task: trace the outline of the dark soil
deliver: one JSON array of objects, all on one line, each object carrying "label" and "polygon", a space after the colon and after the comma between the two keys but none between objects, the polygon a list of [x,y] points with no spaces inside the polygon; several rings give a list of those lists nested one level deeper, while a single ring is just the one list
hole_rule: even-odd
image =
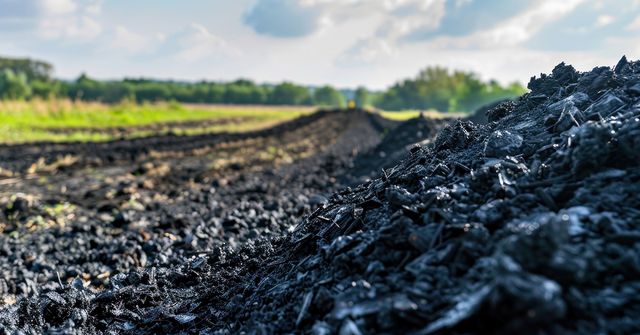
[{"label": "dark soil", "polygon": [[[381,172],[381,177],[348,188],[339,183],[356,163],[376,148],[378,132],[368,115],[339,113],[320,120],[335,119],[339,135],[330,144],[318,141],[325,149],[293,162],[244,174],[242,166],[229,167],[231,183],[211,179],[228,197],[222,212],[209,204],[209,212],[194,211],[196,219],[168,219],[168,226],[154,225],[151,238],[132,238],[140,219],[124,213],[106,224],[89,223],[32,231],[35,241],[16,245],[22,239],[5,232],[2,243],[3,270],[20,272],[10,283],[26,283],[18,294],[30,296],[4,307],[0,319],[6,332],[117,333],[271,333],[356,334],[377,333],[442,334],[629,334],[640,333],[640,196],[640,62],[628,62],[623,58],[614,69],[603,67],[581,74],[565,63],[529,83],[530,92],[514,103],[503,104],[489,111],[486,126],[459,120],[440,131],[436,139],[427,145],[412,147],[400,163]],[[82,274],[66,276],[60,283],[51,279],[54,270],[71,268],[82,261],[104,264],[110,259],[125,264],[98,290],[85,284]],[[207,193],[189,187],[170,197],[183,200],[174,207],[163,205],[165,218],[182,211]],[[31,198],[15,198],[6,211],[9,217],[33,209]],[[51,265],[40,260],[57,242],[60,250]],[[268,232],[259,230],[256,217],[274,218]],[[90,244],[108,234],[117,236],[100,248]],[[145,265],[141,264],[140,250],[148,253]],[[371,172],[382,170],[372,158]],[[29,278],[48,272],[41,282]],[[290,205],[268,203],[289,199]],[[290,206],[303,206],[296,214]],[[170,260],[156,262],[163,254]]]},{"label": "dark soil", "polygon": [[[92,144],[55,145],[57,153],[84,157],[74,163],[54,170],[35,171],[29,179],[18,177],[8,178],[0,195],[3,210],[0,214],[2,249],[13,261],[0,263],[3,279],[9,287],[2,294],[29,296],[44,288],[59,286],[58,279],[68,283],[78,276],[98,289],[108,285],[112,275],[148,265],[174,266],[199,253],[206,253],[221,245],[236,247],[238,243],[275,233],[279,235],[324,199],[321,194],[339,186],[336,176],[349,165],[352,158],[376,144],[380,136],[371,118],[364,112],[322,112],[314,117],[295,121],[255,136],[243,133],[242,139],[221,141],[218,136],[211,136],[210,141],[191,142],[191,146],[200,145],[195,149],[173,151],[174,145],[162,139],[145,155],[134,155],[142,150],[136,146],[136,141],[112,142],[97,145],[106,148],[100,152],[91,152]],[[32,159],[36,161],[51,155],[47,145],[24,147],[34,151]],[[110,150],[120,155],[107,163],[94,159],[107,155],[111,147],[130,149]],[[95,163],[84,167],[85,160]]]},{"label": "dark soil", "polygon": [[472,122],[476,124],[484,124],[489,123],[487,113],[504,103],[507,103],[513,101],[509,99],[504,99],[497,101],[493,102],[480,107],[473,112],[467,119],[467,120]]},{"label": "dark soil", "polygon": [[[93,291],[111,287],[117,275],[142,267],[173,268],[189,262],[192,258],[210,254],[221,247],[233,249],[272,235],[281,236],[304,216],[328,201],[326,197],[342,186],[341,181],[356,157],[374,147],[397,123],[360,111],[324,111],[264,131],[230,135],[224,134],[187,137],[169,136],[101,143],[75,144],[45,143],[4,147],[0,152],[4,157],[2,164],[6,170],[12,168],[18,172],[1,180],[0,203],[3,209],[0,213],[0,274],[0,305],[13,306],[16,299],[36,296],[76,282]],[[31,331],[42,332],[43,327]]]},{"label": "dark soil", "polygon": [[434,139],[436,134],[450,121],[431,119],[421,116],[402,123],[396,127],[392,125],[388,126],[389,132],[383,132],[382,141],[373,149],[360,155],[355,159],[353,168],[344,176],[352,179],[348,182],[355,183],[358,181],[364,181],[369,178],[381,176],[385,173],[381,170],[390,168],[397,164],[407,153],[414,146],[423,145],[427,145]]}]

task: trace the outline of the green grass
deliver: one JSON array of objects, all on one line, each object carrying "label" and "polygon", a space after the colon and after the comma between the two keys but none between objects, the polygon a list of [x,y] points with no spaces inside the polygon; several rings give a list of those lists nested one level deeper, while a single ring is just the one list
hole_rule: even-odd
[{"label": "green grass", "polygon": [[0,128],[0,143],[10,144],[43,141],[63,142],[72,141],[84,142],[93,141],[107,141],[113,138],[107,134],[105,134],[82,132],[75,132],[63,134],[53,133],[43,130],[39,130],[24,128],[19,128],[3,125]]},{"label": "green grass", "polygon": [[[404,121],[418,117],[422,111],[413,110],[406,110],[404,111],[378,111],[382,116],[388,119],[399,121]],[[448,118],[454,118],[463,117],[468,114],[462,113],[445,113],[432,110],[422,112],[426,117],[431,118],[439,119]]]},{"label": "green grass", "polygon": [[[176,127],[175,132],[190,134],[206,132],[237,131],[247,131],[269,126],[314,112],[312,107],[264,106],[188,105],[182,105],[174,103],[144,104],[124,103],[116,105],[108,105],[97,103],[81,103],[64,100],[52,100],[50,101],[0,101],[0,142],[7,143],[42,141],[103,141],[112,139],[112,135],[88,130],[87,128],[99,129],[137,127],[160,124],[193,121],[233,119],[231,123],[206,127]],[[132,137],[152,135],[149,131],[132,131]],[[56,130],[65,129],[63,134]]]}]

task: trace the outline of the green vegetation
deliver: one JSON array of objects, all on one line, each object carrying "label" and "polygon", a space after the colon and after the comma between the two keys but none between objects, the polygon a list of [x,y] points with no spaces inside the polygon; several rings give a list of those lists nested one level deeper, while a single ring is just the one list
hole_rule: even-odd
[{"label": "green vegetation", "polygon": [[102,102],[112,104],[128,101],[140,103],[176,101],[184,103],[275,105],[284,105],[345,107],[347,99],[353,99],[358,107],[373,107],[385,110],[405,110],[409,109],[424,110],[434,109],[445,112],[472,111],[481,105],[501,99],[517,97],[527,90],[519,84],[515,83],[505,87],[495,81],[483,82],[473,73],[458,71],[451,72],[445,68],[433,67],[425,69],[415,79],[403,80],[384,92],[371,92],[362,86],[355,91],[349,90],[339,91],[329,85],[317,88],[302,86],[289,82],[274,85],[268,84],[257,84],[250,80],[242,79],[227,83],[204,81],[194,83],[143,79],[127,79],[116,81],[101,81],[93,79],[84,74],[74,81],[55,80],[51,76],[54,67],[44,62],[29,60],[0,58],[0,99],[70,99],[74,101]]},{"label": "green vegetation", "polygon": [[312,102],[312,98],[310,93],[308,89],[304,87],[296,85],[292,83],[286,82],[275,86],[272,91],[268,100],[270,104],[283,105],[310,105]]},{"label": "green vegetation", "polygon": [[[51,76],[54,67],[44,62],[27,60],[0,58],[0,99],[31,99],[35,98],[46,99],[52,98],[69,99],[76,101],[95,101],[113,104],[125,101],[135,101],[139,103],[175,101],[186,103],[274,105],[310,105],[339,106],[344,97],[329,99],[320,96],[318,101],[314,101],[313,89],[288,82],[272,85],[267,84],[259,85],[250,80],[242,79],[227,83],[203,81],[195,83],[172,81],[162,81],[146,79],[126,79],[118,81],[98,81],[84,74],[74,81],[55,80]],[[337,92],[333,87],[328,87],[333,92]]]},{"label": "green vegetation", "polygon": [[314,102],[318,105],[327,106],[331,106],[346,107],[346,102],[345,97],[338,91],[334,88],[330,86],[324,86],[317,89],[314,93]]},{"label": "green vegetation", "polygon": [[12,71],[15,73],[22,73],[27,77],[29,81],[39,80],[40,81],[47,81],[51,78],[53,70],[53,66],[45,62],[28,59],[20,59],[0,58],[0,69],[7,69]]},{"label": "green vegetation", "polygon": [[505,88],[495,81],[483,82],[473,73],[458,71],[451,72],[445,68],[437,67],[430,67],[420,72],[416,78],[407,80],[396,84],[378,98],[375,105],[385,110],[399,110],[412,109],[425,110],[434,109],[440,111],[456,112],[463,111],[472,111],[481,106],[491,102],[507,98],[515,98],[525,93],[526,89],[518,83],[513,83]]},{"label": "green vegetation", "polygon": [[20,72],[16,73],[10,69],[0,70],[0,98],[7,99],[16,99],[31,95],[31,88],[28,83],[27,77],[24,73]]},{"label": "green vegetation", "polygon": [[357,106],[361,108],[365,108],[369,106],[370,106],[370,95],[368,90],[364,87],[358,87],[355,92],[354,95],[354,100]]},{"label": "green vegetation", "polygon": [[412,110],[406,110],[404,111],[380,111],[380,115],[388,119],[399,121],[404,121],[418,117],[422,113],[426,117],[435,119],[450,118],[463,117],[467,114],[463,113],[446,113],[440,112],[433,110],[424,111]]},{"label": "green vegetation", "polygon": [[[312,113],[313,107],[253,106],[202,105],[186,106],[174,103],[139,104],[128,102],[113,105],[91,102],[75,102],[67,100],[34,100],[32,101],[0,101],[0,142],[11,143],[48,140],[53,141],[97,141],[113,139],[115,135],[111,130],[119,128],[133,128],[128,134],[134,137],[153,134],[158,129],[180,133],[191,134],[206,132],[237,131],[246,131],[266,127],[304,115]],[[228,121],[218,123],[183,126],[178,123],[191,121]],[[168,128],[159,127],[151,128],[143,128],[146,126],[167,124]]]}]

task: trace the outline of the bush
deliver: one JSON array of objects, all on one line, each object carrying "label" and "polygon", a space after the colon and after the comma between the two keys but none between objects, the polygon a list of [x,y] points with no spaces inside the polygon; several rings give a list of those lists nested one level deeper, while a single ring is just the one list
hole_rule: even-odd
[{"label": "bush", "polygon": [[28,83],[27,76],[23,73],[14,73],[14,71],[10,69],[5,69],[0,72],[0,97],[6,99],[25,99],[30,97],[32,92],[31,88]]}]

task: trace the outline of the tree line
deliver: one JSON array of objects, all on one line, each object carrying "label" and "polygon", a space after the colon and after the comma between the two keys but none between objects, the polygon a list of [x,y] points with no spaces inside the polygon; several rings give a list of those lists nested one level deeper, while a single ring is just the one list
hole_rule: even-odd
[{"label": "tree line", "polygon": [[424,70],[415,78],[402,81],[383,92],[371,92],[363,87],[353,90],[338,90],[332,86],[308,87],[289,82],[274,84],[258,84],[250,80],[242,79],[230,82],[217,82],[207,81],[193,82],[163,81],[147,79],[130,79],[105,81],[91,78],[85,74],[72,81],[59,80],[52,77],[53,66],[45,62],[26,59],[16,59],[0,58],[0,99],[66,98],[74,100],[114,103],[125,101],[147,102],[174,101],[185,103],[248,104],[283,105],[311,105],[345,107],[348,100],[352,100],[360,107],[370,106],[388,110],[419,109],[435,109],[441,111],[470,111],[481,105],[500,99],[517,97],[525,92],[525,88],[516,83],[504,87],[495,81],[483,82],[474,73],[458,71],[451,72],[445,68],[431,67]]},{"label": "tree line", "polygon": [[377,107],[388,110],[415,109],[434,109],[440,111],[472,111],[479,107],[495,101],[522,96],[527,90],[522,85],[516,82],[506,86],[502,86],[495,79],[484,83],[475,73],[462,71],[451,71],[442,67],[430,67],[423,70],[413,79],[408,79],[397,83],[382,94],[377,101]]}]

